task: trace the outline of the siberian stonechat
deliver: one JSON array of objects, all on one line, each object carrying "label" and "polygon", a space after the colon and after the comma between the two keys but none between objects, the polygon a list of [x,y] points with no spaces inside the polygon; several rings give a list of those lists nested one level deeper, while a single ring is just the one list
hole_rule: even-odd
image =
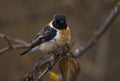
[{"label": "siberian stonechat", "polygon": [[30,51],[38,49],[42,52],[44,53],[48,53],[52,52],[65,45],[66,44],[70,44],[71,36],[71,31],[69,27],[66,22],[66,17],[62,14],[59,14],[55,15],[52,21],[41,31],[37,34],[33,40],[33,42],[27,50],[20,54],[23,55]]}]

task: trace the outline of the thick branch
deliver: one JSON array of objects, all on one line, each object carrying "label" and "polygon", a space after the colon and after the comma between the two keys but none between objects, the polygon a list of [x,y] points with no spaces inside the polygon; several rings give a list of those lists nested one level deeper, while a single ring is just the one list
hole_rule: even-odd
[{"label": "thick branch", "polygon": [[98,31],[96,32],[95,33],[87,43],[81,47],[80,47],[79,51],[77,51],[74,55],[73,53],[73,57],[81,57],[84,53],[85,52],[94,45],[99,38],[106,32],[112,23],[114,21],[120,10],[120,0],[115,6],[113,10],[111,10],[111,12],[107,19],[105,21]]}]

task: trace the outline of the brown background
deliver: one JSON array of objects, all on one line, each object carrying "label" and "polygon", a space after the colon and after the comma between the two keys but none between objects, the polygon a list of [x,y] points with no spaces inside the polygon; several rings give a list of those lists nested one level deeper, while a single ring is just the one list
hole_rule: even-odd
[{"label": "brown background", "polygon": [[[48,23],[56,13],[62,13],[66,15],[67,17],[68,24],[69,24],[72,30],[73,34],[73,41],[75,42],[74,49],[78,48],[90,39],[90,37],[94,34],[96,30],[98,30],[108,16],[108,15],[115,4],[118,0],[0,0],[0,33],[1,33],[27,41],[31,43],[31,41],[33,38],[46,23]],[[98,42],[97,40],[97,44],[93,46],[90,50],[88,50],[82,58],[78,59],[80,63],[81,67],[81,71],[79,77],[77,81],[120,81],[120,42],[119,44],[120,38],[120,16],[118,16],[109,29],[102,37]],[[20,56],[19,54],[23,51],[23,49],[19,50],[13,50],[0,55],[0,81],[15,81],[24,74],[32,70],[32,67],[34,64],[38,59],[40,55],[39,52],[35,52],[25,56],[21,57]],[[7,46],[7,44],[5,40],[1,39],[0,40],[0,48]],[[58,67],[54,70],[58,73]],[[48,81],[50,80],[45,80]]]}]

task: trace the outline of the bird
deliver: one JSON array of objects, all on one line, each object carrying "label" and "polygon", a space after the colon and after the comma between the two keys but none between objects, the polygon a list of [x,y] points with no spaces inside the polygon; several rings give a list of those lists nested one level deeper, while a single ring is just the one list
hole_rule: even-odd
[{"label": "bird", "polygon": [[21,56],[26,54],[31,51],[39,50],[43,53],[50,53],[58,49],[66,44],[67,44],[69,45],[71,41],[71,32],[70,28],[67,24],[66,20],[66,16],[63,14],[56,14],[50,22],[36,35],[33,40],[31,45],[29,46],[27,50],[26,50],[20,54]]}]

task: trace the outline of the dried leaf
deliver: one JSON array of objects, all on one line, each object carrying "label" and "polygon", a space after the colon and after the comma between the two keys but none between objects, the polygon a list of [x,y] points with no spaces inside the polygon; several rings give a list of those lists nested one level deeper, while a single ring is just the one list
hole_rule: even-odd
[{"label": "dried leaf", "polygon": [[40,58],[40,60],[36,62],[33,68],[33,75],[35,80],[38,79],[39,75],[45,70],[47,69],[45,68],[49,68],[49,64],[52,59],[53,61],[54,56],[52,55],[44,55],[44,56]]},{"label": "dried leaf", "polygon": [[75,58],[69,57],[65,57],[61,59],[59,63],[60,70],[63,77],[64,81],[76,81],[77,78],[80,72],[80,66],[78,62]]}]

